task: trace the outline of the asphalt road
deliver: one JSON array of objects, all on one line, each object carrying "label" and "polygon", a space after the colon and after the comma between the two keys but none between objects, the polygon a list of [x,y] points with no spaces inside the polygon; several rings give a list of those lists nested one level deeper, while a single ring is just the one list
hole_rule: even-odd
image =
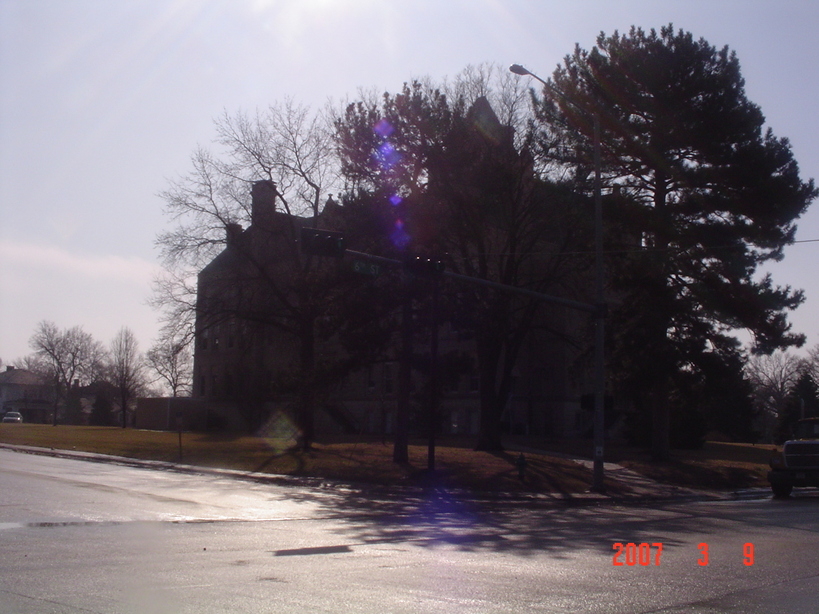
[{"label": "asphalt road", "polygon": [[280,486],[211,475],[195,475],[53,458],[0,450],[0,613],[256,613],[277,612],[450,613],[454,612],[637,613],[719,612],[816,614],[819,610],[819,495],[806,491],[787,501],[763,499],[635,505],[607,504],[568,505],[551,501],[465,500],[440,491],[373,492],[337,487]]}]

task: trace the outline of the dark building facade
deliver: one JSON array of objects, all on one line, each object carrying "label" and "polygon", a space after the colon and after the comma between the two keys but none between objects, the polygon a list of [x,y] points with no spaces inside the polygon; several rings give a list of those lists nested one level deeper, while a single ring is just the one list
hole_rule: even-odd
[{"label": "dark building facade", "polygon": [[[245,229],[235,224],[227,224],[225,249],[199,273],[198,284],[193,397],[206,406],[205,427],[262,431],[288,424],[295,429],[298,394],[292,384],[299,376],[300,353],[305,351],[299,337],[299,311],[293,306],[301,287],[299,281],[298,235],[302,226],[338,229],[338,205],[330,199],[316,219],[291,216],[276,210],[276,185],[263,180],[252,185],[252,224]],[[558,306],[543,305],[538,316],[549,321],[549,327],[535,327],[522,348],[503,420],[503,428],[514,434],[559,437],[580,435],[589,427],[590,415],[580,409],[580,393],[588,389],[587,370],[574,371],[578,351],[565,341],[565,336],[586,326],[586,316]],[[397,339],[368,364],[347,373],[315,396],[315,432],[393,433],[395,425],[398,385],[398,343]],[[446,325],[440,327],[440,355],[461,355],[471,366],[444,381],[439,403],[440,430],[444,433],[471,435],[478,433],[480,414],[479,380],[475,368],[475,340]],[[343,360],[344,352],[334,338],[316,339],[312,350],[320,364]],[[420,427],[425,411],[424,374],[413,372],[412,414]]]}]

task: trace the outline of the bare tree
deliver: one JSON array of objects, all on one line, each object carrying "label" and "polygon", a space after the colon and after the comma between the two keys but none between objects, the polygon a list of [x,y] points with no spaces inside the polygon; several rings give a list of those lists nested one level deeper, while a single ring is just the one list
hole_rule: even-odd
[{"label": "bare tree", "polygon": [[777,420],[787,406],[788,396],[797,382],[804,369],[804,361],[793,355],[780,350],[769,355],[754,355],[748,361],[745,368],[746,374],[753,387],[754,400],[757,407],[761,412],[763,421],[764,436],[768,438],[772,437]]},{"label": "bare tree", "polygon": [[148,351],[146,355],[147,365],[170,390],[173,397],[190,394],[192,386],[192,374],[193,362],[189,345],[181,338],[170,336],[162,336]]},{"label": "bare tree", "polygon": [[804,362],[804,368],[810,375],[815,383],[819,386],[819,344],[818,344],[808,352],[808,356]]},{"label": "bare tree", "polygon": [[79,326],[68,329],[60,330],[53,322],[41,321],[28,343],[38,357],[45,363],[48,375],[55,387],[55,401],[53,424],[57,424],[59,406],[65,403],[72,385],[76,382],[80,384],[89,383],[102,375],[104,368],[106,352],[103,346]]},{"label": "bare tree", "polygon": [[138,349],[138,344],[135,334],[128,328],[123,326],[112,341],[110,349],[110,361],[108,366],[110,382],[116,389],[122,417],[122,429],[127,427],[127,414],[130,403],[135,399],[146,386],[145,369],[144,360]]},{"label": "bare tree", "polygon": [[227,228],[236,223],[248,227],[253,219],[248,195],[253,182],[266,179],[276,183],[277,203],[287,215],[317,216],[326,193],[340,190],[338,175],[332,152],[330,128],[323,112],[315,112],[288,99],[252,116],[241,112],[231,115],[226,112],[215,121],[216,143],[222,149],[216,153],[199,147],[192,156],[192,171],[171,183],[168,189],[160,193],[166,204],[166,213],[176,224],[174,228],[159,235],[157,241],[165,267],[165,274],[155,282],[152,305],[163,311],[163,319],[174,336],[181,336],[187,341],[192,340],[196,307],[196,276],[226,245]]},{"label": "bare tree", "polygon": [[276,182],[285,212],[292,215],[317,215],[327,191],[337,182],[335,161],[328,121],[323,113],[313,113],[310,108],[296,103],[288,98],[281,104],[275,104],[252,117],[242,112],[232,116],[225,113],[216,121],[217,142],[226,148],[230,162],[221,167],[233,176],[248,179],[268,179]]},{"label": "bare tree", "polygon": [[33,353],[17,359],[12,363],[15,368],[29,371],[48,379],[50,376],[49,363],[41,356],[36,353]]},{"label": "bare tree", "polygon": [[[304,258],[297,245],[300,226],[315,223],[327,194],[338,186],[330,135],[324,116],[289,100],[254,115],[225,113],[216,122],[218,154],[200,148],[192,157],[193,169],[162,193],[175,227],[157,238],[167,273],[155,286],[154,305],[164,309],[166,327],[173,337],[188,340],[212,328],[243,322],[274,330],[297,341],[299,360],[294,377],[299,383],[306,444],[310,440],[312,396],[316,386],[314,346],[317,326],[330,284],[322,284],[316,271],[328,268],[313,258]],[[221,298],[235,295],[235,299],[218,306],[198,288],[197,275],[227,247],[228,240],[241,237],[243,226],[254,230],[233,243],[232,287]],[[258,217],[254,212],[250,186],[263,187],[273,205]],[[260,402],[240,404],[252,429],[264,418]],[[267,382],[271,379],[260,364],[253,366]]]},{"label": "bare tree", "polygon": [[[469,65],[451,80],[445,80],[440,89],[452,101],[461,100],[467,108],[471,106],[480,98],[485,98],[490,104],[502,125],[514,128],[513,137],[516,149],[520,150],[526,146],[528,124],[533,118],[529,85],[511,72],[505,66],[489,63],[483,63],[478,65]],[[425,86],[434,90],[434,83],[424,80]]]}]

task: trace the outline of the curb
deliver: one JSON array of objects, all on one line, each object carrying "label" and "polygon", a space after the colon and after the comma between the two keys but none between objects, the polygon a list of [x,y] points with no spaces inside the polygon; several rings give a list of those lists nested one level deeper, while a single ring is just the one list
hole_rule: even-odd
[{"label": "curb", "polygon": [[[652,488],[642,485],[639,492],[626,495],[613,495],[592,492],[576,493],[531,493],[480,491],[427,485],[386,485],[356,482],[349,482],[316,477],[298,477],[280,474],[259,473],[198,466],[175,462],[138,459],[79,451],[9,444],[0,442],[0,448],[28,454],[165,471],[194,475],[205,475],[287,487],[299,487],[316,489],[351,490],[386,497],[431,495],[456,498],[463,501],[490,502],[551,503],[565,505],[592,505],[607,504],[640,505],[670,503],[744,500],[770,497],[768,489],[748,489],[724,492],[695,490],[653,482],[662,492],[651,492]],[[628,471],[618,465],[612,467]]]}]

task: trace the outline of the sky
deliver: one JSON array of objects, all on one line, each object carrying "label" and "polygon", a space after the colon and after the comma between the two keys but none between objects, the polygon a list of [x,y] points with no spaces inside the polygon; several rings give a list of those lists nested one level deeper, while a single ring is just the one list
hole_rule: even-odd
[{"label": "sky", "polygon": [[[148,306],[152,281],[160,269],[155,237],[170,226],[159,193],[191,169],[190,156],[199,145],[207,146],[215,139],[214,119],[222,113],[251,112],[287,98],[314,107],[355,97],[360,90],[396,91],[409,79],[428,76],[437,81],[454,76],[469,65],[519,63],[546,78],[576,44],[590,50],[599,32],[627,31],[633,25],[657,29],[670,23],[719,48],[728,45],[739,58],[748,98],[760,106],[776,136],[789,138],[803,178],[819,178],[819,124],[815,115],[819,94],[819,3],[812,0],[628,0],[153,0],[0,0],[0,358],[7,364],[32,352],[28,342],[39,321],[48,320],[63,328],[79,325],[106,345],[124,325],[135,331],[142,350],[148,350],[159,330],[158,313]],[[777,284],[805,289],[807,301],[789,317],[795,331],[808,335],[807,349],[819,343],[819,202],[800,220],[796,243],[786,249],[784,261],[767,266]]]}]

